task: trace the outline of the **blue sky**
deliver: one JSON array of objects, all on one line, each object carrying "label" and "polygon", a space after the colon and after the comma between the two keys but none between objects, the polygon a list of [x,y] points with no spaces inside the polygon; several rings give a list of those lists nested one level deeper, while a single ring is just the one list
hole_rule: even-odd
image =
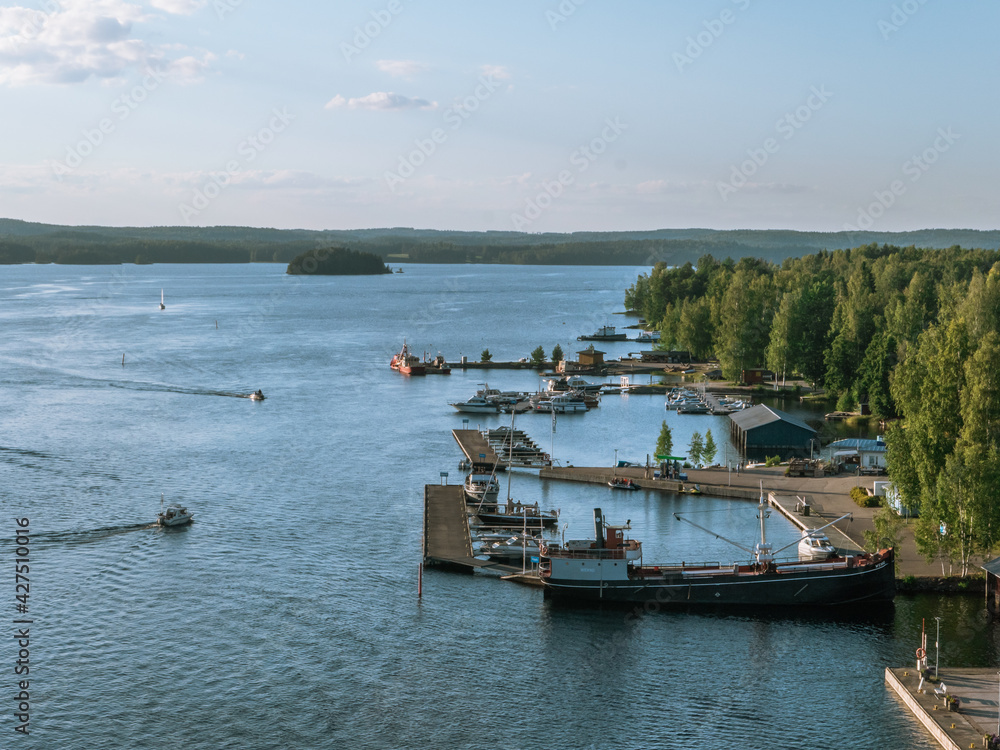
[{"label": "blue sky", "polygon": [[1000,5],[983,1],[946,3],[941,0],[716,0],[712,2],[573,0],[306,2],[265,3],[255,0],[40,0],[0,6],[0,91],[7,137],[0,141],[0,216],[55,223],[123,225],[240,225],[315,228],[412,227],[467,230],[580,231],[676,227],[906,230],[930,227],[997,228],[998,106]]}]

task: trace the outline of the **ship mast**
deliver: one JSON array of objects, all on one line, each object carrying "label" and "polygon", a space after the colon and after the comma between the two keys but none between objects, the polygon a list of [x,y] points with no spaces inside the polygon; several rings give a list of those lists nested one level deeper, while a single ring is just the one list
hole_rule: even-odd
[{"label": "ship mast", "polygon": [[761,480],[760,487],[760,498],[758,508],[758,516],[760,524],[760,542],[755,546],[754,553],[759,564],[765,564],[773,562],[772,545],[767,542],[766,537],[766,529],[765,520],[769,515],[767,502],[765,500]]}]

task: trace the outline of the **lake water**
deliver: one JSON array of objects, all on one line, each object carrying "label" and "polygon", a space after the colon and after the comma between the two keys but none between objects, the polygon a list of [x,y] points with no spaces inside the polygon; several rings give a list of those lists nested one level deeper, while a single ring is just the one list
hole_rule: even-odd
[{"label": "lake water", "polygon": [[[15,734],[15,641],[0,646],[0,748],[650,748],[930,748],[935,746],[883,686],[883,668],[910,663],[923,619],[942,618],[942,665],[983,666],[997,663],[998,637],[978,598],[900,597],[889,614],[860,619],[814,614],[633,613],[553,606],[540,593],[493,578],[426,571],[422,602],[416,596],[424,484],[462,480],[452,430],[463,420],[446,402],[465,399],[483,382],[507,390],[537,388],[535,373],[496,370],[406,379],[387,366],[404,339],[416,350],[475,359],[487,346],[497,360],[524,358],[537,346],[583,349],[575,336],[629,320],[620,315],[624,289],[645,269],[481,266],[406,266],[405,273],[378,277],[301,278],[285,276],[283,265],[114,267],[8,266],[0,270],[0,465],[3,559],[13,564],[13,518],[31,519],[30,613],[16,615],[12,571],[5,575],[6,620],[30,617],[30,736]],[[591,510],[599,505],[613,522],[629,519],[649,562],[740,558],[741,552],[673,518],[674,510],[712,510],[703,520],[720,533],[751,544],[756,525],[753,504],[550,482],[516,471],[511,490],[516,499],[561,509],[569,538],[592,535]],[[606,396],[598,410],[558,418],[554,435],[547,415],[523,415],[516,423],[565,464],[610,466],[614,458],[645,461],[666,418],[681,449],[694,431],[711,428],[724,458],[727,419],[667,414],[661,396]],[[191,508],[197,522],[178,531],[150,527],[162,495]],[[788,523],[774,516],[769,529],[778,545],[796,538]],[[612,359],[636,346],[601,344]],[[472,425],[500,425],[510,419],[471,417]],[[259,387],[268,398],[259,404],[242,397]],[[167,310],[157,310],[162,287]]]}]

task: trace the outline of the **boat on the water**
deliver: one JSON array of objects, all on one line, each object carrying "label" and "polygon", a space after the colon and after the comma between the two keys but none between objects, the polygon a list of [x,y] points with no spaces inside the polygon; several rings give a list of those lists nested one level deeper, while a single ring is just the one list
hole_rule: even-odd
[{"label": "boat on the water", "polygon": [[660,341],[661,335],[660,331],[656,330],[643,330],[637,337],[635,341],[639,343],[655,343]]},{"label": "boat on the water", "polygon": [[449,402],[457,411],[465,413],[499,413],[500,409],[500,405],[495,401],[480,395],[476,395],[463,402]]},{"label": "boat on the water", "polygon": [[632,491],[641,489],[632,479],[624,477],[616,477],[609,481],[608,482],[608,486],[614,489],[619,489]]},{"label": "boat on the water", "polygon": [[165,310],[164,297],[164,293],[162,288],[161,291],[161,300],[159,305],[159,309],[161,310]]},{"label": "boat on the water", "polygon": [[469,504],[467,508],[470,515],[478,519],[481,525],[491,527],[500,527],[514,529],[538,529],[554,527],[558,522],[558,511],[554,510],[546,511],[541,510],[536,502],[530,505],[513,502],[509,500],[506,504],[484,503],[476,505]]},{"label": "boat on the water", "polygon": [[426,374],[426,370],[425,366],[416,355],[411,354],[404,338],[404,343],[401,351],[393,356],[389,366],[402,374],[413,375],[422,375]]},{"label": "boat on the water", "polygon": [[425,357],[423,364],[427,374],[442,374],[446,375],[451,373],[451,368],[447,363],[443,355],[439,354],[431,360],[429,360]]},{"label": "boat on the water", "polygon": [[163,507],[164,498],[161,493],[161,512],[157,514],[157,524],[161,526],[168,527],[177,526],[187,524],[193,522],[193,515],[184,507],[178,504],[173,504]]},{"label": "boat on the water", "polygon": [[489,467],[485,469],[478,465],[474,465],[472,472],[465,478],[464,489],[467,503],[472,504],[495,504],[498,498],[500,487],[496,476]]},{"label": "boat on the water", "polygon": [[585,341],[623,341],[627,340],[627,333],[616,333],[616,326],[603,326],[597,330],[594,334],[578,336],[578,340]]},{"label": "boat on the water", "polygon": [[258,390],[250,394],[249,399],[255,401],[261,401],[265,400],[265,396],[259,388]]},{"label": "boat on the water", "polygon": [[[735,606],[739,605],[840,607],[891,601],[895,597],[894,552],[891,548],[872,553],[833,556],[823,560],[776,559],[763,531],[768,509],[762,496],[758,509],[762,537],[752,550],[736,544],[754,557],[749,561],[729,563],[686,563],[653,566],[643,564],[641,542],[625,538],[630,525],[616,526],[606,524],[600,508],[594,510],[595,540],[571,540],[563,544],[544,542],[540,548],[540,575],[547,597],[596,602],[656,602],[662,606],[681,605]],[[675,513],[679,520],[688,520]]]}]

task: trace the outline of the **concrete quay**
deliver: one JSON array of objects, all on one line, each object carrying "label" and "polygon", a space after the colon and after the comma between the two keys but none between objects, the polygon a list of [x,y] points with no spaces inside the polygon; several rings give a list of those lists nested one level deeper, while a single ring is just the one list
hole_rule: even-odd
[{"label": "concrete quay", "polygon": [[[937,684],[925,682],[921,685],[919,672],[915,668],[885,668],[885,681],[902,703],[945,750],[961,750],[984,747],[984,735],[998,733],[998,670],[994,668],[941,669]],[[941,693],[945,691],[959,700],[958,712],[948,711]]]}]

